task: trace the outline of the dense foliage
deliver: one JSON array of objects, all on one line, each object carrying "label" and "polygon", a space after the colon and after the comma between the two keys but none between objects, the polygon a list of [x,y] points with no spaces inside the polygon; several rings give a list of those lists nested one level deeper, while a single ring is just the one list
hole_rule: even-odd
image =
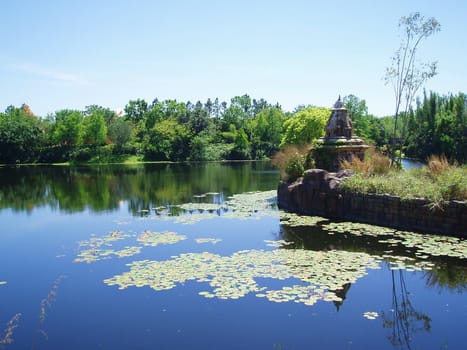
[{"label": "dense foliage", "polygon": [[425,92],[423,100],[417,102],[417,109],[409,114],[406,127],[407,131],[407,136],[404,151],[406,155],[415,158],[426,159],[433,154],[443,154],[448,158],[463,163],[467,162],[467,95],[460,93],[457,95],[441,96],[433,92],[428,95]]},{"label": "dense foliage", "polygon": [[[142,99],[130,100],[121,114],[107,108],[95,105],[86,107],[84,111],[64,109],[42,118],[34,115],[27,105],[16,107],[10,106],[0,116],[0,163],[49,162],[63,162],[67,161],[98,162],[119,161],[129,156],[151,161],[204,161],[230,159],[241,160],[270,158],[278,151],[292,145],[305,146],[324,135],[325,124],[330,114],[330,109],[316,106],[300,106],[292,113],[285,113],[278,104],[271,104],[263,99],[256,100],[247,95],[233,97],[229,103],[209,99],[204,103],[179,102],[175,100],[160,101],[156,99],[150,103]],[[432,93],[418,103],[418,107],[399,129],[409,135],[403,149],[411,157],[425,158],[431,154],[445,154],[450,158],[465,162],[466,153],[466,99],[464,94],[445,97]],[[389,143],[393,122],[392,117],[378,118],[368,113],[365,100],[349,94],[343,99],[353,121],[354,133],[384,151]]]}]

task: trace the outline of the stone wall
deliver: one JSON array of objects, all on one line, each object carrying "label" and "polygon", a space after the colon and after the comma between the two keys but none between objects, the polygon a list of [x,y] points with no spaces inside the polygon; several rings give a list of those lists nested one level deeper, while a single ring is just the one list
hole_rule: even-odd
[{"label": "stone wall", "polygon": [[346,220],[362,222],[405,230],[432,233],[437,233],[467,237],[467,202],[455,201],[446,202],[441,208],[431,206],[426,199],[402,200],[398,197],[385,195],[349,193],[341,190],[339,185],[345,177],[349,176],[349,172],[330,173],[321,169],[311,169],[306,171],[302,180],[291,184],[283,183],[278,186],[278,206],[282,209],[302,214],[321,216],[342,220]]}]

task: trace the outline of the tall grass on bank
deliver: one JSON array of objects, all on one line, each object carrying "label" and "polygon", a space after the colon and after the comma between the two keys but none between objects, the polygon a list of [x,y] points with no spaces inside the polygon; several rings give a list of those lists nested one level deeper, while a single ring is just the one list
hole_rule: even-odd
[{"label": "tall grass on bank", "polygon": [[445,157],[432,156],[428,161],[428,165],[419,169],[403,170],[399,170],[393,169],[381,175],[369,176],[368,172],[360,171],[356,171],[355,175],[348,178],[343,182],[343,188],[346,190],[363,193],[387,194],[391,195],[398,196],[402,199],[408,199],[423,198],[435,203],[439,203],[443,201],[454,200],[467,201],[467,165],[459,166],[455,164],[450,164]]},{"label": "tall grass on bank", "polygon": [[352,156],[351,161],[343,160],[340,165],[341,169],[350,169],[353,173],[362,174],[367,176],[376,175],[380,175],[385,174],[389,172],[391,167],[390,163],[390,159],[379,152],[374,148],[370,148],[366,151],[364,160],[360,160],[358,157]]},{"label": "tall grass on bank", "polygon": [[283,181],[292,181],[302,176],[306,169],[312,166],[312,161],[309,155],[310,153],[311,146],[301,146],[291,145],[284,148],[284,149],[276,153],[271,160],[272,164],[280,170],[280,176]]}]

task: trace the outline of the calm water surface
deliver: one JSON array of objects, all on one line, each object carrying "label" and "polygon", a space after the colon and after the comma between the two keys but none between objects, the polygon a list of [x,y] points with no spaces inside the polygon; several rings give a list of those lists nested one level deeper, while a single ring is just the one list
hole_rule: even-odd
[{"label": "calm water surface", "polygon": [[0,349],[464,349],[467,342],[467,249],[464,241],[392,231],[374,227],[331,222],[314,217],[312,222],[278,211],[274,203],[279,174],[267,163],[210,163],[189,165],[150,164],[130,166],[0,168]]}]

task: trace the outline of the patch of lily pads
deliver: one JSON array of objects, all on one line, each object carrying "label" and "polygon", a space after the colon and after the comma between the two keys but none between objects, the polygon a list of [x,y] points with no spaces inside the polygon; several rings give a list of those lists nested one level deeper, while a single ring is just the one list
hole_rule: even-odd
[{"label": "patch of lily pads", "polygon": [[8,283],[5,281],[0,281],[0,285],[5,285]]},{"label": "patch of lily pads", "polygon": [[214,238],[198,238],[194,240],[196,241],[195,242],[199,244],[207,243],[216,244],[222,241],[222,239]]},{"label": "patch of lily pads", "polygon": [[93,248],[85,250],[80,251],[74,261],[75,262],[85,262],[89,264],[101,260],[109,259],[113,256],[120,258],[128,257],[136,255],[141,253],[141,247],[135,246],[128,246],[123,249],[119,250],[105,249],[105,250]]},{"label": "patch of lily pads", "polygon": [[[276,199],[277,193],[274,189],[270,191],[259,191],[236,194],[230,197],[223,203],[186,203],[175,206],[183,211],[174,216],[167,212],[165,215],[158,215],[151,217],[154,220],[170,221],[175,223],[184,224],[195,224],[203,220],[216,218],[237,219],[257,219],[263,217],[278,217],[278,212],[276,204]],[[216,193],[207,193],[196,198],[203,198],[209,195],[216,195]]]},{"label": "patch of lily pads", "polygon": [[145,246],[155,246],[163,244],[175,244],[183,240],[185,240],[188,238],[184,235],[181,235],[174,232],[167,231],[163,232],[154,232],[147,230],[141,233],[137,238],[137,241],[141,243]]},{"label": "patch of lily pads", "polygon": [[264,240],[264,241],[268,247],[274,247],[278,248],[295,244],[295,242],[293,242],[282,240]]},{"label": "patch of lily pads", "polygon": [[237,218],[246,218],[257,217],[272,216],[277,217],[278,213],[276,204],[277,192],[275,189],[270,191],[259,191],[236,194],[228,198],[226,202],[227,208],[231,210],[225,214],[226,217]]},{"label": "patch of lily pads", "polygon": [[304,216],[293,213],[285,212],[281,211],[283,212],[280,212],[280,216],[281,224],[286,225],[290,227],[307,226],[314,226],[318,224],[329,220],[327,219],[322,217],[316,216]]},{"label": "patch of lily pads", "polygon": [[[293,249],[294,242],[282,240],[264,240],[265,246],[284,249],[262,250],[243,250],[226,257],[209,252],[197,253],[183,253],[162,261],[140,260],[127,264],[130,270],[104,280],[107,285],[125,289],[131,287],[149,287],[156,291],[169,290],[187,281],[195,281],[208,287],[198,294],[206,298],[238,299],[250,294],[276,303],[291,302],[312,306],[318,301],[341,302],[341,297],[336,294],[344,285],[355,282],[367,274],[369,269],[379,269],[384,261],[394,270],[421,271],[433,269],[434,264],[425,259],[430,256],[437,255],[467,258],[467,243],[456,238],[422,235],[371,225],[347,222],[335,223],[321,217],[302,216],[278,211],[276,205],[276,190],[261,192],[251,192],[231,196],[224,204],[202,203],[188,203],[177,206],[184,212],[177,216],[171,216],[169,211],[165,214],[154,216],[155,220],[170,220],[174,223],[190,224],[216,217],[240,219],[253,219],[267,216],[280,218],[281,224],[291,226],[320,226],[330,234],[336,233],[376,237],[379,242],[396,246],[401,245],[415,251],[415,257],[396,256],[389,249],[384,255],[378,256],[365,253],[334,250],[320,251]],[[113,257],[128,257],[141,253],[142,246],[151,247],[167,244],[175,244],[188,238],[184,235],[169,231],[155,232],[147,230],[138,235],[129,235],[117,230],[104,237],[93,237],[89,240],[80,242],[80,246],[89,248],[80,252],[74,262],[89,263]],[[127,246],[122,250],[102,249],[128,237],[136,238],[139,246]],[[197,244],[217,244],[222,239],[214,238],[194,238]],[[268,280],[283,281],[283,286],[273,288],[267,285]],[[379,314],[367,311],[364,315],[367,319],[375,319]]]},{"label": "patch of lily pads", "polygon": [[165,231],[163,232],[154,232],[147,230],[141,233],[136,239],[142,246],[127,246],[120,250],[110,249],[101,249],[102,246],[110,247],[117,241],[122,240],[132,236],[128,234],[124,234],[120,231],[115,231],[103,237],[92,237],[90,240],[78,242],[80,247],[88,247],[88,249],[81,249],[74,261],[75,262],[84,262],[90,264],[102,260],[110,259],[114,257],[122,258],[129,257],[140,254],[143,246],[156,246],[162,244],[174,244],[180,241],[187,239],[186,235],[181,235],[174,232]]},{"label": "patch of lily pads", "polygon": [[127,234],[126,234],[119,230],[115,230],[117,231],[110,232],[109,234],[102,237],[92,237],[88,240],[84,240],[79,242],[78,243],[80,247],[85,247],[98,248],[105,245],[106,246],[111,246],[114,242],[126,239],[127,238],[131,236]]},{"label": "patch of lily pads", "polygon": [[424,234],[402,231],[385,227],[359,223],[347,222],[341,222],[337,223],[327,223],[321,227],[331,233],[346,233],[357,236],[365,236],[382,237],[377,241],[394,246],[400,245],[414,250],[415,254],[418,258],[425,259],[431,256],[444,256],[465,259],[467,258],[467,241],[456,237]]},{"label": "patch of lily pads", "polygon": [[331,222],[322,226],[323,229],[329,232],[334,233],[347,233],[356,236],[374,236],[372,237],[392,235],[397,231],[390,228],[361,223],[347,222]]},{"label": "patch of lily pads", "polygon": [[[380,269],[378,260],[366,253],[350,252],[333,250],[325,252],[321,251],[276,249],[271,251],[255,250],[245,250],[237,252],[229,256],[222,256],[208,252],[180,254],[169,260],[161,261],[142,260],[128,264],[130,270],[103,281],[108,285],[124,289],[131,287],[149,287],[157,291],[172,289],[178,285],[190,280],[208,284],[211,289],[198,293],[207,298],[230,299],[238,299],[250,293],[274,302],[293,302],[312,305],[319,300],[328,301],[342,301],[333,291],[341,289],[344,284],[356,282],[360,278],[367,274],[367,269]],[[261,286],[257,280],[270,279],[286,281],[291,279],[300,282],[277,289],[268,288],[266,284]]]},{"label": "patch of lily pads", "polygon": [[203,212],[207,211],[208,212],[224,211],[229,210],[227,206],[223,204],[207,203],[186,203],[176,206],[183,210],[190,212],[196,211]]}]

